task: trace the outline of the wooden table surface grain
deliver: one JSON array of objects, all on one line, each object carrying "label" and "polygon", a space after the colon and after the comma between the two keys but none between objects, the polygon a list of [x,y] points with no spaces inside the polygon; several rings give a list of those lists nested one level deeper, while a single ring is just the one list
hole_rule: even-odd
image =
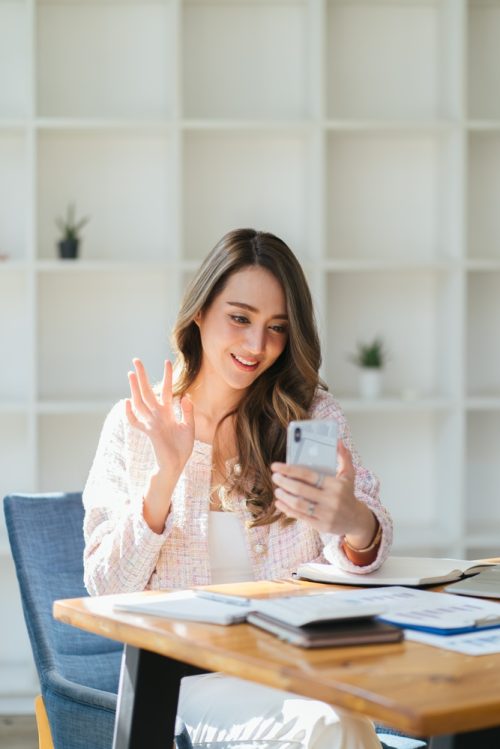
[{"label": "wooden table surface grain", "polygon": [[[173,620],[115,611],[113,606],[123,595],[55,601],[54,616],[59,620],[88,631],[167,656],[210,671],[219,671],[324,701],[361,713],[404,732],[427,736],[485,728],[500,724],[500,655],[467,656],[409,641],[393,644],[305,650],[282,642],[274,636],[248,624],[226,626]],[[282,582],[243,583],[231,586],[209,586],[213,590],[263,596],[294,592],[302,593],[335,588],[312,583]],[[134,595],[154,597],[158,593],[148,592]]]}]

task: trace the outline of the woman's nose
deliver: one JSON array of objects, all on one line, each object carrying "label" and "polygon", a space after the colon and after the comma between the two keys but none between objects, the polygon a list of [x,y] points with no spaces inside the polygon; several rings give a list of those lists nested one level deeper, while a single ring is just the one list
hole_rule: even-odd
[{"label": "woman's nose", "polygon": [[248,349],[249,353],[258,354],[262,353],[264,351],[265,347],[266,330],[264,329],[253,328],[253,329],[248,331],[246,344]]}]

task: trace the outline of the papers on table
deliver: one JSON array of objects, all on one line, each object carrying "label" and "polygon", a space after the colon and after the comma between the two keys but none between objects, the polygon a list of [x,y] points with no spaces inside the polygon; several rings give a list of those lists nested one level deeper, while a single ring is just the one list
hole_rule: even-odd
[{"label": "papers on table", "polygon": [[500,629],[496,628],[482,631],[444,637],[442,636],[420,631],[410,630],[405,630],[405,639],[414,641],[435,647],[449,650],[472,656],[493,654],[500,652]]},{"label": "papers on table", "polygon": [[425,595],[430,597],[428,601],[416,599],[415,605],[406,607],[401,611],[390,611],[382,615],[382,620],[407,628],[425,631],[443,636],[457,634],[500,626],[500,604],[481,600],[440,593],[427,593],[419,591]]},{"label": "papers on table", "polygon": [[485,600],[396,586],[300,595],[278,599],[249,599],[248,603],[241,598],[216,594],[211,598],[203,597],[200,591],[179,591],[149,598],[125,597],[114,608],[132,612],[150,614],[162,617],[227,624],[244,621],[252,611],[268,615],[272,613],[282,622],[340,621],[344,617],[360,618],[379,613],[378,619],[404,628],[407,639],[471,655],[500,652],[500,603]]},{"label": "papers on table", "polygon": [[251,599],[202,590],[181,590],[152,597],[138,598],[133,594],[131,598],[125,597],[114,604],[115,609],[132,613],[152,614],[159,617],[228,625],[244,621],[250,612],[258,612],[293,626],[299,626],[326,621],[336,621],[374,617],[384,611],[384,607],[379,603],[356,601],[352,603],[343,600],[343,594],[332,592],[278,597],[267,599]]},{"label": "papers on table", "polygon": [[405,628],[417,629],[438,634],[442,636],[492,627],[500,627],[500,604],[495,602],[409,588],[395,586],[373,589],[355,590],[339,593],[345,603],[353,605],[365,605],[369,603],[380,606],[383,610],[381,619]]}]

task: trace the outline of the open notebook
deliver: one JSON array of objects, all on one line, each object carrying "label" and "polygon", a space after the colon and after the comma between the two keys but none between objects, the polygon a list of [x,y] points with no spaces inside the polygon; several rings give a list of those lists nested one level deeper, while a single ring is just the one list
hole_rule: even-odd
[{"label": "open notebook", "polygon": [[484,560],[467,560],[421,557],[404,557],[390,556],[378,570],[365,574],[357,574],[344,571],[332,565],[317,563],[308,563],[300,565],[296,572],[298,577],[312,581],[339,584],[346,584],[360,586],[383,586],[390,585],[415,586],[434,585],[459,580],[465,576],[474,575],[495,564]]},{"label": "open notebook", "polygon": [[445,590],[451,593],[468,596],[492,598],[500,598],[500,565],[494,565],[474,576],[465,578],[446,587]]}]

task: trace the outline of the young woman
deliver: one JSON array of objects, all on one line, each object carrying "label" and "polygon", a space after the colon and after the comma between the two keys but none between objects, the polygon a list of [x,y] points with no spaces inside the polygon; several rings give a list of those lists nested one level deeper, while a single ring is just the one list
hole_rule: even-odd
[{"label": "young woman", "polygon": [[[392,538],[392,523],[378,496],[378,481],[362,464],[353,447],[345,417],[319,377],[321,355],[310,293],[300,264],[284,242],[270,234],[244,229],[227,233],[208,256],[186,292],[172,336],[178,353],[174,374],[167,360],[161,384],[153,389],[141,360],[134,360],[134,372],[129,373],[131,398],[118,403],[107,417],[85,491],[85,583],[91,595],[289,576],[301,562],[326,559],[340,567],[362,574],[378,567],[388,554]],[[227,747],[238,744],[261,749],[312,747],[316,749],[360,749],[380,746],[370,722],[321,703],[217,674],[183,679],[178,710],[196,746],[209,743]],[[292,419],[337,419],[339,431],[337,476],[333,477],[284,463],[287,425]]]}]

